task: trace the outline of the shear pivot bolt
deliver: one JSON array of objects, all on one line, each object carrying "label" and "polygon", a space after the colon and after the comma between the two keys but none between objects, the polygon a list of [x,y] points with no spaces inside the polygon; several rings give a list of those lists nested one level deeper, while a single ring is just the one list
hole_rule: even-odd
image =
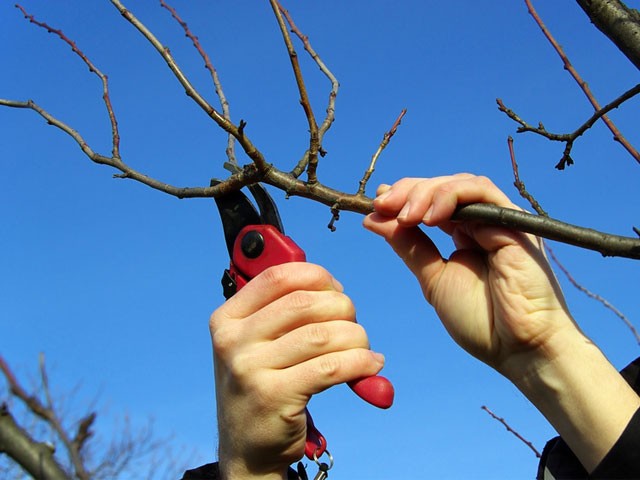
[{"label": "shear pivot bolt", "polygon": [[247,257],[251,259],[257,258],[264,250],[265,243],[264,238],[260,232],[254,230],[251,230],[242,238],[241,243],[241,247],[243,254]]}]

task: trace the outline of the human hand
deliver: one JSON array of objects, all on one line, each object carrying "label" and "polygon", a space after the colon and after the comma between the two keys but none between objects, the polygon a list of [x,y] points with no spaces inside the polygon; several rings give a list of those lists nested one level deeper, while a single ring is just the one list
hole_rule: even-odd
[{"label": "human hand", "polygon": [[[489,179],[466,174],[424,179],[403,179],[391,186],[381,186],[374,202],[375,212],[365,219],[364,226],[385,238],[416,276],[427,301],[432,304],[445,327],[454,340],[470,353],[510,378],[519,376],[528,365],[525,354],[544,347],[557,333],[568,330],[578,331],[568,312],[559,287],[544,254],[540,240],[528,234],[473,222],[452,222],[450,218],[458,205],[481,202],[519,210]],[[420,224],[439,227],[452,237],[457,250],[446,261],[429,237],[418,228]]]},{"label": "human hand", "polygon": [[367,337],[363,328],[355,322],[355,309],[350,299],[344,294],[342,286],[323,268],[307,263],[287,263],[264,271],[213,313],[210,324],[214,353],[219,432],[220,468],[225,479],[286,478],[287,466],[302,457],[306,435],[306,406],[311,396],[337,384],[377,374],[383,366],[383,357],[370,351]]}]

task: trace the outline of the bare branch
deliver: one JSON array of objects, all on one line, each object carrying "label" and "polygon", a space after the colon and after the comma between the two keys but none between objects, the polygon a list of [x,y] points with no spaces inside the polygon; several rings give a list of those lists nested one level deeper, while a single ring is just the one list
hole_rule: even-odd
[{"label": "bare branch", "polygon": [[606,308],[610,310],[624,322],[635,338],[636,342],[640,345],[640,335],[633,324],[622,312],[600,295],[589,290],[577,281],[558,259],[554,252],[548,244],[547,242],[544,242],[546,250],[556,265],[563,273],[571,284],[576,288],[589,297],[601,303]]},{"label": "bare branch", "polygon": [[112,136],[112,156],[115,160],[120,158],[119,148],[120,138],[117,121],[110,98],[108,82],[107,76],[100,71],[78,47],[75,43],[71,40],[60,30],[52,27],[45,23],[35,20],[34,16],[27,13],[23,7],[18,4],[15,5],[30,22],[42,28],[46,29],[48,33],[53,33],[70,46],[73,52],[81,58],[84,63],[88,66],[90,72],[98,76],[102,82],[103,90],[103,98],[108,114],[111,126]]},{"label": "bare branch", "polygon": [[298,56],[292,42],[281,11],[281,6],[277,0],[270,0],[271,5],[279,25],[287,49],[300,96],[300,102],[304,110],[308,122],[310,135],[307,171],[308,179],[308,183],[313,184],[317,182],[317,168],[319,149],[320,148],[318,127],[308,95],[300,66],[298,60]]},{"label": "bare branch", "polygon": [[53,450],[50,445],[36,442],[27,432],[16,423],[6,404],[1,404],[0,409],[0,453],[5,453],[22,467],[32,478],[52,480],[72,480],[56,461],[53,455]]},{"label": "bare branch", "polygon": [[[172,16],[184,30],[186,36],[192,41],[193,45],[204,61],[205,68],[209,71],[215,92],[220,101],[223,117],[231,122],[229,103],[224,93],[220,79],[217,71],[214,67],[207,52],[202,46],[198,38],[190,29],[185,21],[180,17],[175,8],[167,4],[164,0],[160,0],[161,6],[170,12]],[[226,152],[229,162],[237,166],[237,160],[235,157],[235,137],[229,133]]]},{"label": "bare branch", "polygon": [[636,259],[640,259],[640,239],[615,235],[601,232],[590,228],[580,227],[551,218],[538,215],[533,215],[522,211],[503,208],[490,204],[472,204],[457,209],[452,219],[460,221],[465,220],[471,220],[518,230],[541,237],[600,252],[604,256],[618,256]]},{"label": "bare branch", "polygon": [[604,33],[623,53],[639,70],[640,68],[640,44],[638,40],[640,37],[640,13],[636,10],[626,7],[620,0],[577,0],[577,2],[589,17],[596,27]]},{"label": "bare branch", "polygon": [[[581,77],[571,63],[561,47],[552,35],[537,13],[530,0],[525,0],[529,12],[542,31],[562,60],[565,68],[573,77],[585,94],[596,112],[602,109],[591,91],[588,85]],[[630,144],[613,123],[606,115],[602,115],[602,119],[614,136],[614,140],[620,142],[636,161],[640,163],[640,153]]]},{"label": "bare branch", "polygon": [[508,145],[514,176],[514,185],[522,197],[528,201],[532,207],[539,215],[548,216],[547,212],[546,212],[532,195],[527,191],[524,183],[520,180],[518,167],[513,146],[513,139],[510,135],[508,138]]},{"label": "bare branch", "polygon": [[503,418],[499,417],[495,414],[487,407],[483,405],[481,408],[485,411],[494,419],[501,423],[508,431],[514,435],[521,441],[526,445],[533,451],[537,458],[540,458],[541,456],[540,452],[535,448],[531,442],[527,440],[520,434],[511,427]]},{"label": "bare branch", "polygon": [[243,129],[235,125],[227,119],[211,105],[207,101],[195,88],[188,79],[173,57],[169,49],[163,45],[147,27],[141,22],[137,18],[133,13],[124,6],[120,0],[111,0],[111,2],[126,20],[130,22],[151,44],[162,57],[176,78],[185,90],[185,93],[221,128],[228,133],[234,136],[245,152],[254,163],[259,171],[263,172],[269,169],[270,165],[267,163],[262,154],[253,144],[245,134]]},{"label": "bare branch", "polygon": [[391,139],[395,134],[400,123],[407,111],[405,107],[401,112],[395,121],[390,130],[383,135],[383,138],[377,150],[372,157],[370,164],[359,184],[358,195],[364,195],[365,191],[366,185],[374,171],[379,156],[386,147]]},{"label": "bare branch", "polygon": [[521,118],[512,110],[506,107],[501,99],[495,99],[498,105],[498,109],[521,126],[517,130],[518,133],[529,132],[535,133],[552,141],[564,142],[566,145],[561,159],[555,167],[561,170],[574,163],[571,154],[572,147],[576,139],[581,136],[608,112],[618,107],[623,103],[636,95],[640,93],[640,84],[638,84],[628,90],[611,102],[597,111],[579,127],[571,133],[565,134],[558,134],[547,131],[543,124],[539,123],[537,127],[532,126]]},{"label": "bare branch", "polygon": [[[332,125],[335,118],[335,104],[339,88],[339,82],[335,76],[326,65],[311,45],[308,36],[304,35],[295,23],[288,10],[283,7],[280,2],[277,2],[279,10],[283,14],[293,33],[302,41],[304,48],[315,62],[321,71],[329,80],[332,86],[329,95],[325,118],[319,128],[318,133],[319,154],[323,157],[325,153],[322,147],[324,135]],[[302,174],[309,161],[309,152],[308,150],[298,164],[291,173],[297,178]]]},{"label": "bare branch", "polygon": [[[372,199],[360,194],[350,194],[336,190],[320,183],[315,175],[315,170],[311,169],[316,180],[306,182],[299,180],[296,175],[279,170],[267,162],[260,151],[252,144],[245,134],[245,121],[236,126],[213,108],[194,88],[176,63],[169,51],[119,0],[110,1],[127,20],[135,26],[160,54],[190,97],[222,128],[236,139],[253,162],[240,169],[237,165],[233,165],[231,176],[215,186],[199,187],[179,187],[159,181],[133,169],[116,156],[108,157],[94,152],[78,132],[46,111],[34,102],[0,99],[0,106],[32,109],[50,124],[60,129],[72,138],[89,158],[96,163],[108,165],[120,171],[115,177],[132,179],[158,190],[179,198],[215,197],[260,181],[267,183],[292,195],[301,196],[324,204],[336,211],[345,210],[367,214],[373,211]],[[640,239],[617,236],[568,224],[549,218],[544,218],[491,205],[475,204],[462,207],[454,214],[453,220],[473,220],[523,231],[543,237],[598,251],[605,255],[612,255],[640,259]],[[277,2],[271,2],[282,29],[284,22]],[[285,28],[283,36],[291,41]],[[327,126],[333,115],[328,115]],[[309,158],[313,152],[310,147]]]}]

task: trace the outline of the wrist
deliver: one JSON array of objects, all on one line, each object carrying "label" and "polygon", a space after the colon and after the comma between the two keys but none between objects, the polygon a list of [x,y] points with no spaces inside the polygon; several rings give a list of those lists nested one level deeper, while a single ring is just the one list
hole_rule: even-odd
[{"label": "wrist", "polygon": [[224,480],[287,480],[288,476],[288,466],[277,468],[270,470],[266,467],[257,469],[243,459],[233,459],[227,458],[221,452],[218,464],[219,468],[220,478]]},{"label": "wrist", "polygon": [[508,377],[549,421],[569,446],[588,472],[593,471],[615,443],[640,405],[640,399],[596,345],[575,326],[572,328],[564,328],[538,348],[524,355],[523,361],[519,362],[520,367],[510,372]]}]

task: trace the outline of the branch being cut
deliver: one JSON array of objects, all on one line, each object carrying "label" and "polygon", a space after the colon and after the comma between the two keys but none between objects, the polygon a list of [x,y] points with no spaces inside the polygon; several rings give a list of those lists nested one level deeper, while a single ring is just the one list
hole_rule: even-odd
[{"label": "branch being cut", "polygon": [[[93,150],[78,131],[60,120],[32,101],[23,101],[0,99],[0,106],[31,109],[37,113],[50,124],[60,129],[76,142],[86,156],[96,163],[110,166],[120,171],[115,177],[132,179],[158,190],[180,198],[215,197],[257,182],[264,182],[284,191],[289,195],[300,196],[325,204],[334,212],[345,210],[367,214],[373,211],[372,199],[358,193],[348,193],[336,190],[319,182],[314,169],[308,170],[310,176],[307,182],[298,179],[296,168],[291,174],[280,170],[266,160],[261,152],[246,135],[244,121],[237,125],[210,105],[193,86],[166,47],[118,0],[110,0],[120,13],[148,40],[164,60],[189,97],[221,128],[234,138],[253,162],[241,168],[236,166],[231,176],[215,186],[189,187],[178,187],[150,177],[130,167],[117,154],[117,138],[114,134],[113,142],[116,153],[111,156],[101,155]],[[640,239],[608,234],[568,224],[549,218],[544,218],[491,205],[475,204],[462,207],[454,214],[454,220],[472,220],[524,231],[543,237],[598,251],[605,255],[621,256],[640,259]],[[318,132],[318,141],[333,122],[335,96],[339,84],[326,68],[320,67],[332,82],[327,115]],[[289,18],[278,3],[273,0],[272,4],[285,38],[289,38],[282,15]],[[291,28],[300,37],[309,53],[319,65],[324,65],[294,24],[290,21]],[[316,142],[312,141],[306,157],[311,161]],[[109,97],[107,88],[102,96],[107,101]],[[74,52],[86,58],[77,47]],[[317,153],[323,153],[319,143]],[[117,124],[114,114],[112,126]],[[34,22],[44,28],[43,24]],[[110,114],[114,111],[108,107]]]}]

